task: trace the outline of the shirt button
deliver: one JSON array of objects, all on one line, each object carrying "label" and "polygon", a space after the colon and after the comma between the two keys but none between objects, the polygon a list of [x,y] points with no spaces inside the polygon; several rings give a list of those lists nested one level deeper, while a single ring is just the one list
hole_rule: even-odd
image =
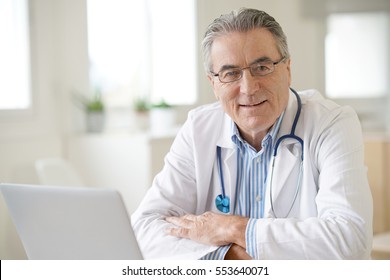
[{"label": "shirt button", "polygon": [[256,196],[256,201],[259,202],[261,201],[261,195],[257,195],[259,196]]}]

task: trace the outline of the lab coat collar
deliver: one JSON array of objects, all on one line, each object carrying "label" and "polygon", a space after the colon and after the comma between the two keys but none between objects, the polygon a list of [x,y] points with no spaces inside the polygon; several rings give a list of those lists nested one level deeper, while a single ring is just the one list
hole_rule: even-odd
[{"label": "lab coat collar", "polygon": [[233,149],[233,151],[236,147],[236,144],[232,142],[231,138],[232,134],[232,124],[233,122],[231,118],[225,113],[224,112],[223,120],[220,131],[219,137],[217,141],[216,145],[222,148]]},{"label": "lab coat collar", "polygon": [[[297,112],[298,104],[297,99],[294,93],[290,90],[289,93],[289,97],[288,102],[280,128],[277,137],[278,138],[283,135],[290,134],[294,119]],[[302,105],[304,103],[303,99],[302,101]]]}]

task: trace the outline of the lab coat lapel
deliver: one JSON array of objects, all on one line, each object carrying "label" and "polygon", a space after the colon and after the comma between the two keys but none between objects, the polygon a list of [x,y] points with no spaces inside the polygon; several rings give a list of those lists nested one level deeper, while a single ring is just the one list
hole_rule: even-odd
[{"label": "lab coat lapel", "polygon": [[236,149],[230,149],[232,148],[225,150],[227,151],[226,156],[223,162],[224,166],[223,165],[224,170],[226,170],[225,174],[226,186],[226,195],[229,196],[230,200],[230,214],[234,214],[236,190],[237,165],[236,154]]},{"label": "lab coat lapel", "polygon": [[[275,158],[274,167],[272,167],[273,161],[273,156],[271,159],[270,166],[268,172],[265,207],[265,212],[272,216],[270,200],[271,199],[270,195],[271,179],[272,181],[272,198],[275,211],[284,215],[290,206],[289,198],[294,197],[294,194],[298,180],[300,163],[301,163],[301,145],[295,140],[289,138],[281,142],[277,151],[277,155]],[[295,95],[290,91],[289,99],[282,123],[276,138],[274,141],[274,146],[278,138],[284,135],[290,134],[297,109],[297,101]],[[277,205],[277,209],[275,209],[275,204]]]},{"label": "lab coat lapel", "polygon": [[[292,91],[290,89],[289,96],[287,107],[284,114],[283,120],[280,127],[279,131],[277,135],[277,139],[284,135],[290,134],[291,130],[297,110],[298,106],[296,97]],[[302,117],[298,120],[301,121]],[[275,141],[276,143],[276,138]]]},{"label": "lab coat lapel", "polygon": [[217,146],[220,146],[222,149],[222,159],[224,176],[225,190],[226,195],[230,198],[231,205],[230,208],[230,214],[233,214],[235,197],[237,169],[236,152],[236,146],[231,139],[232,127],[232,121],[229,116],[225,114],[224,121],[221,130],[220,136],[217,142]]},{"label": "lab coat lapel", "polygon": [[[282,143],[275,158],[273,174],[272,173],[272,167],[271,165],[268,175],[267,193],[266,197],[268,198],[265,203],[266,212],[271,211],[270,198],[271,200],[270,191],[272,186],[272,199],[275,211],[275,203],[277,206],[277,213],[282,213],[283,215],[287,213],[290,206],[290,201],[294,196],[298,181],[301,160],[300,155],[301,148],[299,143],[289,139]],[[272,166],[272,158],[271,160],[271,164]]]}]

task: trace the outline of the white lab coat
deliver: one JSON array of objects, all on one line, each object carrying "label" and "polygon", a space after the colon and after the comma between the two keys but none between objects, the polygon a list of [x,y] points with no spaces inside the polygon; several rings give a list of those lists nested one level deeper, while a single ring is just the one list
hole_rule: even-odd
[{"label": "white lab coat", "polygon": [[[304,140],[304,152],[302,185],[296,201],[292,210],[287,218],[275,218],[271,210],[268,179],[265,204],[265,217],[258,220],[256,226],[258,255],[260,259],[366,259],[370,257],[372,233],[372,199],[367,179],[367,170],[363,163],[364,157],[364,150],[360,125],[356,115],[350,107],[342,107],[322,97],[317,91],[310,90],[299,93],[302,100],[302,110],[295,133]],[[164,220],[164,216],[181,215],[188,213],[201,214],[208,210],[220,213],[215,206],[215,197],[221,193],[216,156],[216,145],[221,146],[226,194],[234,201],[236,184],[236,148],[231,139],[231,120],[224,112],[219,103],[198,107],[189,113],[188,119],[182,127],[165,159],[165,167],[156,177],[153,184],[137,210],[132,216],[132,223],[141,249],[145,258],[197,259],[217,248],[185,239],[179,239],[165,235],[164,230],[168,225]],[[276,216],[281,217],[287,213],[292,202],[298,179],[301,150],[296,141],[287,140],[281,144],[276,157],[272,188],[272,198]],[[288,105],[277,137],[290,133],[297,108],[297,98],[290,92]]]}]

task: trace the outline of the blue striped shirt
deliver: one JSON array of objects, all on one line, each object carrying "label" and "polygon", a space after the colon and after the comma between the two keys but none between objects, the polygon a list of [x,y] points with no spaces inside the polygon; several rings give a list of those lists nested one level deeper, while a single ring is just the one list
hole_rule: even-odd
[{"label": "blue striped shirt", "polygon": [[[274,143],[277,142],[275,138],[279,130],[284,113],[278,119],[275,124],[266,135],[262,141],[262,149],[258,152],[248,143],[241,137],[236,125],[232,120],[232,141],[237,145],[237,167],[236,198],[233,205],[234,214],[239,216],[250,217],[246,230],[246,251],[253,259],[258,259],[257,244],[255,229],[256,220],[264,217],[264,208],[266,185],[269,164],[272,156]],[[203,259],[223,259],[230,246],[223,246],[203,257]]]}]

